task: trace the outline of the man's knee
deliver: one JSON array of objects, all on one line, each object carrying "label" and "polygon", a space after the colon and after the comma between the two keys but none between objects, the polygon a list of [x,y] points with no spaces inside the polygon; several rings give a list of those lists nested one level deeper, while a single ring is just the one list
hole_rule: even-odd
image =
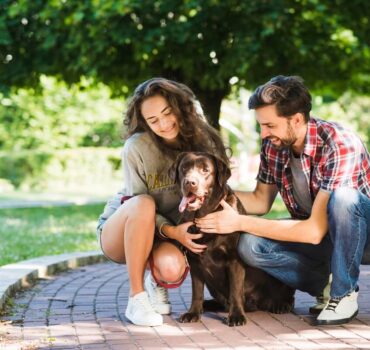
[{"label": "man's knee", "polygon": [[331,192],[329,200],[327,209],[329,220],[335,220],[336,222],[342,220],[348,220],[348,216],[352,214],[357,207],[359,203],[360,199],[359,193],[356,189],[344,187],[341,187]]},{"label": "man's knee", "polygon": [[259,267],[261,262],[261,256],[263,253],[263,238],[247,233],[241,235],[238,245],[238,251],[239,255],[244,262],[245,263],[250,266]]}]

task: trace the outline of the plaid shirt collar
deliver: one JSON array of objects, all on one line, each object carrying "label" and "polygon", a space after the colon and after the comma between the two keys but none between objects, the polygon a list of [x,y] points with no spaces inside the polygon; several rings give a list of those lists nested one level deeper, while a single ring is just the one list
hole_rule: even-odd
[{"label": "plaid shirt collar", "polygon": [[319,137],[318,132],[316,120],[314,118],[310,118],[307,124],[307,131],[306,135],[304,148],[303,153],[304,154],[312,158],[313,160],[315,157],[317,148],[322,146],[323,142],[321,138]]}]

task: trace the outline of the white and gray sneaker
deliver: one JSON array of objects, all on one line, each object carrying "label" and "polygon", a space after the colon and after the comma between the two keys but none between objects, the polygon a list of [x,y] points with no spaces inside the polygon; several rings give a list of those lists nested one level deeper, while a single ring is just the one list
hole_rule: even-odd
[{"label": "white and gray sneaker", "polygon": [[152,306],[155,311],[162,315],[167,315],[171,313],[171,306],[169,302],[168,291],[167,289],[157,284],[152,277],[150,272],[145,279],[144,286],[148,294],[150,302]]},{"label": "white and gray sneaker", "polygon": [[134,297],[129,297],[128,303],[125,314],[126,318],[130,320],[133,324],[143,326],[158,326],[163,324],[163,317],[153,309],[146,291],[144,291],[132,296]]},{"label": "white and gray sneaker", "polygon": [[317,318],[317,325],[337,325],[344,324],[349,322],[357,315],[358,311],[358,305],[357,301],[359,288],[357,286],[356,290],[341,298],[330,298],[327,304],[323,310]]}]

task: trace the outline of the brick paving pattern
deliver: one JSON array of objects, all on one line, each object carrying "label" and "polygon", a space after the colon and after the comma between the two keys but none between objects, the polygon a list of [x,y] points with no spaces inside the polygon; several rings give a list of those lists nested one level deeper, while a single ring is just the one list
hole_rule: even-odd
[{"label": "brick paving pattern", "polygon": [[180,288],[170,290],[170,298],[173,308],[172,316],[165,316],[165,325],[157,327],[143,327],[132,325],[123,315],[127,303],[129,284],[125,266],[106,262],[69,271],[40,281],[33,287],[16,295],[6,315],[1,316],[0,327],[0,349],[113,349],[241,349],[262,349],[283,350],[294,349],[315,350],[370,349],[370,266],[362,266],[360,281],[360,312],[351,324],[340,326],[314,326],[312,317],[307,314],[309,305],[313,302],[313,298],[304,293],[296,292],[296,307],[294,313],[279,315],[262,312],[248,313],[248,323],[241,327],[229,327],[221,322],[226,313],[205,313],[200,323],[182,324],[177,322],[178,316],[186,310],[189,305],[191,297],[191,284],[189,276]]}]

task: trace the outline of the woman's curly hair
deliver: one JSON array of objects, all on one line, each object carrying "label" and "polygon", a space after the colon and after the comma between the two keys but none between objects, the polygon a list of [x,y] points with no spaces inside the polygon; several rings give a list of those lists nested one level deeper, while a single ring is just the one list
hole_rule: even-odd
[{"label": "woman's curly hair", "polygon": [[[126,128],[126,138],[138,132],[147,132],[161,151],[173,159],[176,157],[179,152],[190,151],[197,151],[208,152],[216,155],[229,164],[224,145],[218,133],[213,127],[209,125],[204,115],[199,102],[190,88],[183,84],[174,81],[159,77],[150,79],[139,85],[135,90],[128,104],[124,121]],[[156,135],[150,128],[141,113],[141,106],[144,100],[157,95],[164,97],[179,121],[179,133],[178,137],[179,141],[175,148],[165,143],[162,138]]]}]

